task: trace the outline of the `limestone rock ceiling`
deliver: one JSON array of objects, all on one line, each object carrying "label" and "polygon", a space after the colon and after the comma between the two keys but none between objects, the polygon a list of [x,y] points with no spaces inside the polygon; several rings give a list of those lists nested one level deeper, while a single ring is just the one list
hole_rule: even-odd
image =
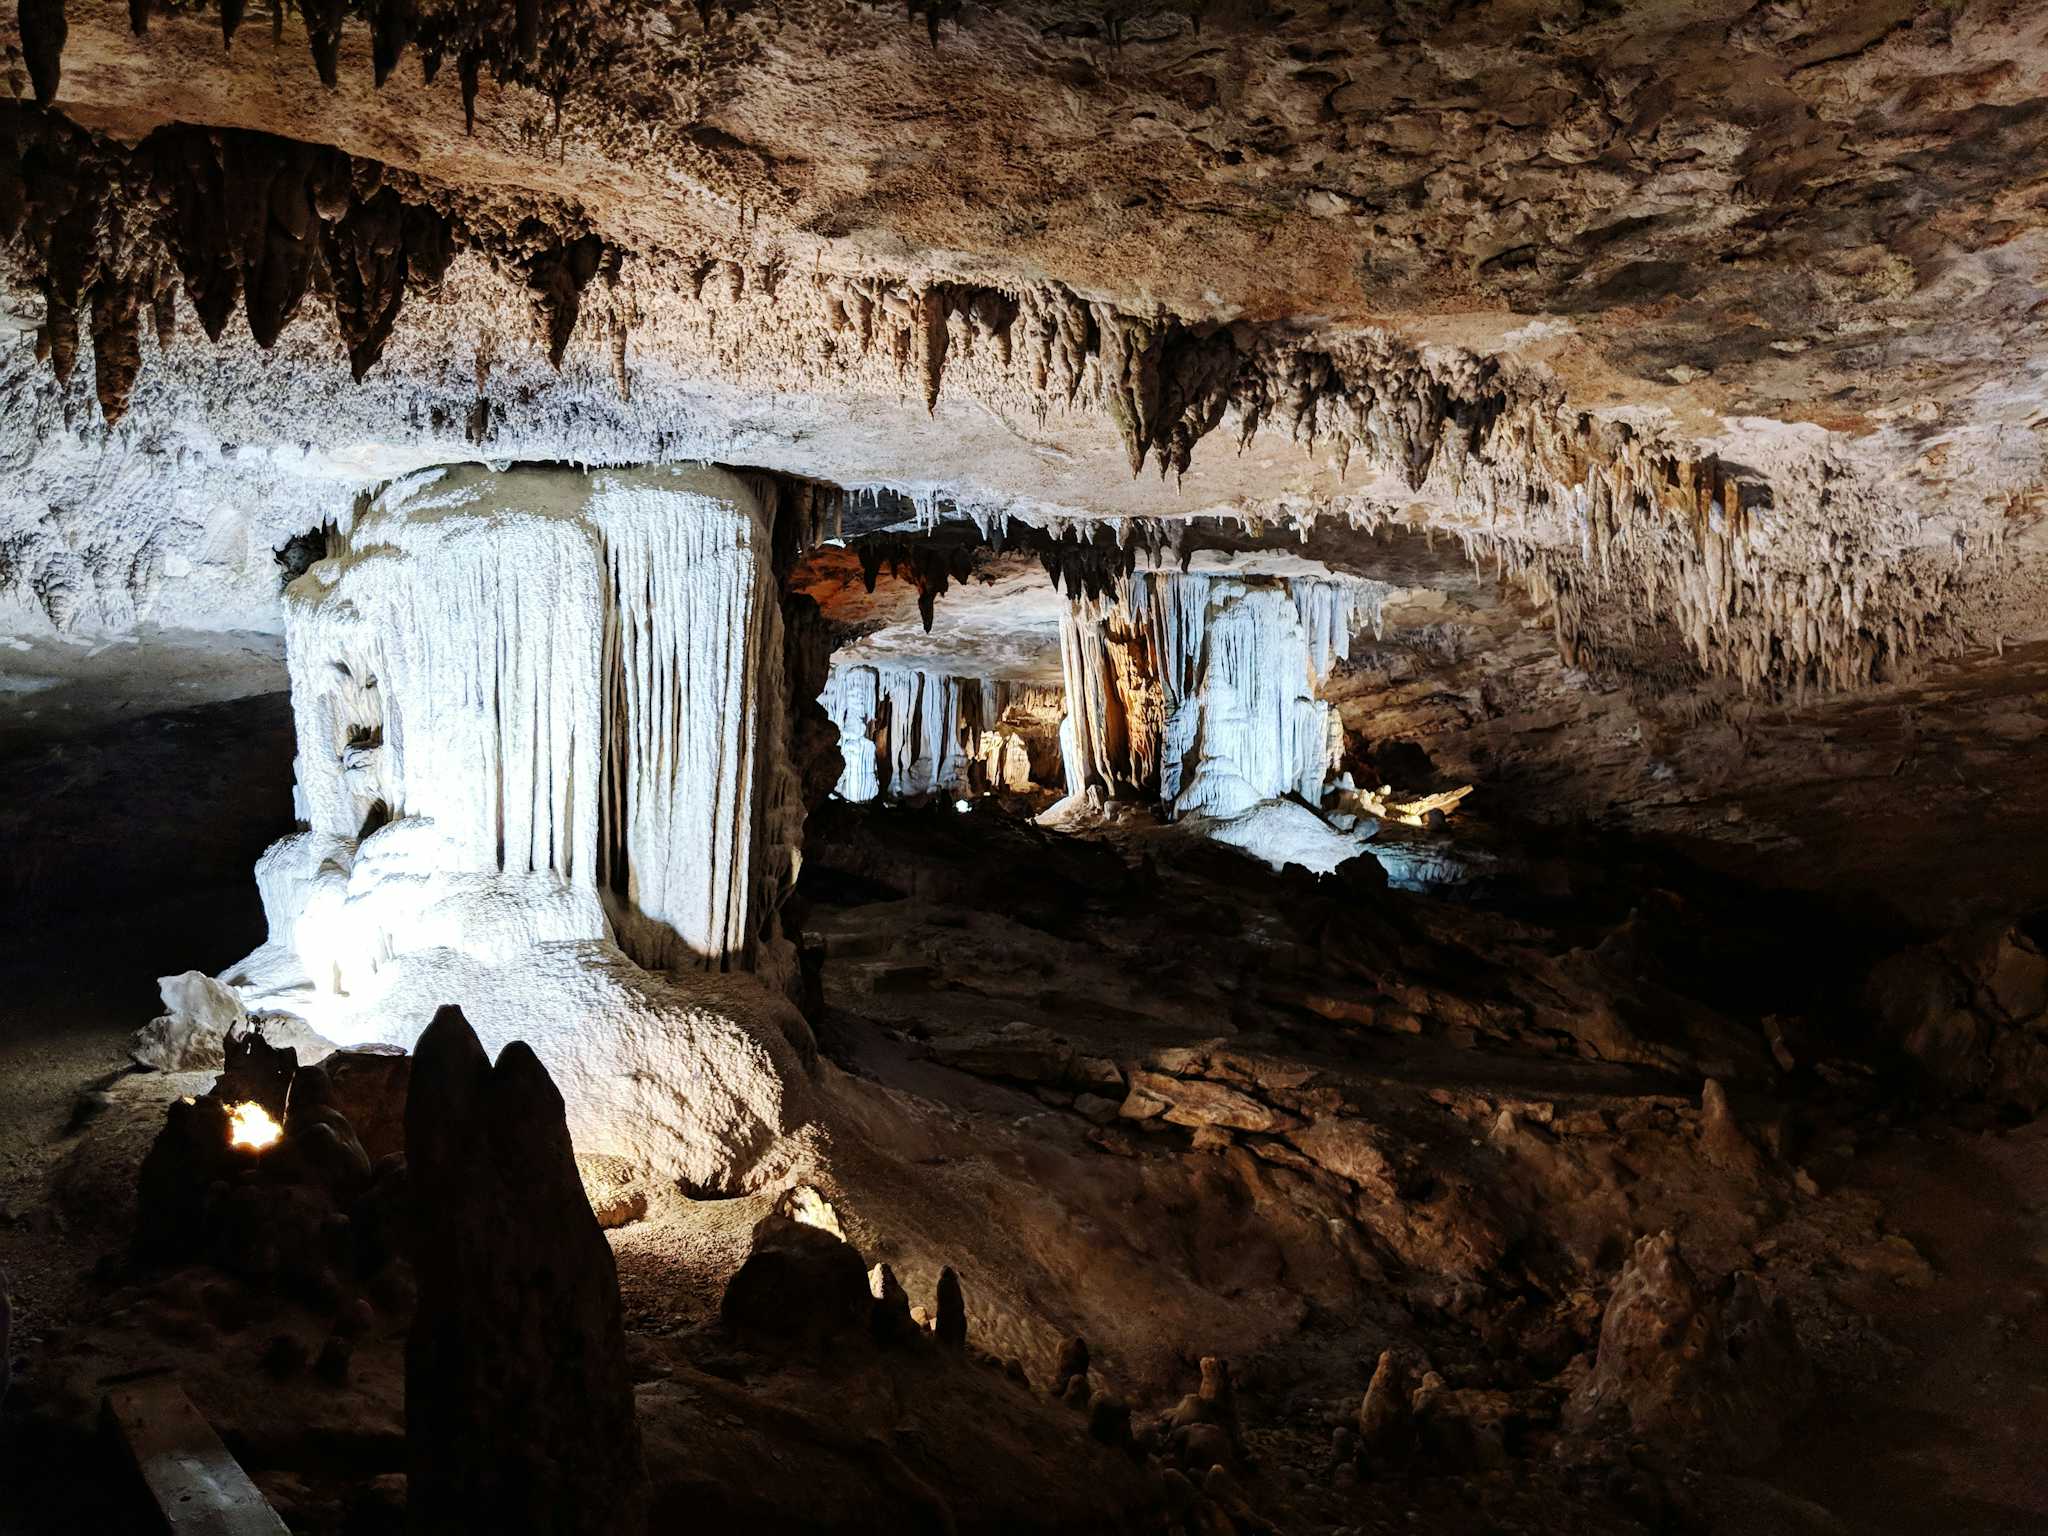
[{"label": "limestone rock ceiling", "polygon": [[[140,523],[96,560],[45,528],[79,488],[36,484],[56,424],[128,483],[165,475],[161,442],[180,436],[180,472],[212,472],[222,447],[342,443],[356,471],[313,476],[325,506],[395,468],[445,457],[711,458],[905,490],[986,515],[1432,521],[1547,604],[1568,658],[1621,664],[1675,636],[1696,664],[1756,687],[1864,684],[1925,653],[2030,632],[2043,350],[2037,283],[2048,18],[2029,5],[1794,4],[1189,7],[801,4],[766,7],[332,5],[234,27],[240,7],[31,3],[9,41],[17,91],[54,104],[6,110],[0,186],[9,306],[66,387],[6,365],[9,416],[38,436],[10,510],[3,600],[115,628],[182,536]],[[204,368],[184,359],[191,328],[225,340]],[[344,404],[333,378],[344,358],[368,392]]]}]

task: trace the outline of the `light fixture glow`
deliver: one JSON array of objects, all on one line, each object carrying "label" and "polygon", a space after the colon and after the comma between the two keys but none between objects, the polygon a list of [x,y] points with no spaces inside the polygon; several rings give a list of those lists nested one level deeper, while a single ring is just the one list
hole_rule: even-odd
[{"label": "light fixture glow", "polygon": [[232,1107],[230,1111],[230,1145],[260,1151],[276,1143],[282,1137],[282,1128],[262,1105],[252,1102],[243,1102]]}]

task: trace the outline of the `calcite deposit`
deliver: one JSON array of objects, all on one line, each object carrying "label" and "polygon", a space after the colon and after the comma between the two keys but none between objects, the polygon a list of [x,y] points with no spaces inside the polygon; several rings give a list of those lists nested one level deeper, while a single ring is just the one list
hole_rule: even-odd
[{"label": "calcite deposit", "polygon": [[[2048,13],[2006,0],[1492,0],[1488,3],[602,0],[18,0],[0,24],[0,1127],[0,1451],[10,1532],[141,1530],[234,1496],[300,1536],[499,1530],[1305,1533],[2006,1531],[2048,1523],[2028,1417],[2048,1352],[2048,1142],[2047,459]],[[214,1466],[182,1490],[109,1472]]]}]

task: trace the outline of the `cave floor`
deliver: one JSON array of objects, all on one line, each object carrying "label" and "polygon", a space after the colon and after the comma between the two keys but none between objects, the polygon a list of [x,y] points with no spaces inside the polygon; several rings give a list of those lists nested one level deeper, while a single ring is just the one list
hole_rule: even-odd
[{"label": "cave floor", "polygon": [[[1642,872],[1576,870],[1547,897],[1548,917],[1279,876],[1223,850],[1125,849],[1054,839],[1007,817],[831,811],[814,826],[800,925],[820,975],[812,1141],[794,1172],[821,1188],[869,1262],[887,1261],[922,1305],[942,1263],[962,1273],[973,1345],[992,1367],[969,1378],[850,1353],[788,1360],[738,1349],[713,1323],[718,1297],[771,1195],[693,1202],[662,1190],[612,1235],[650,1458],[669,1509],[719,1507],[734,1521],[797,1520],[776,1479],[883,1510],[888,1492],[827,1427],[842,1408],[939,1450],[927,1469],[964,1530],[1029,1515],[1042,1530],[1087,1528],[1082,1488],[1120,1476],[1042,1396],[1061,1337],[1084,1333],[1105,1381],[1147,1415],[1192,1387],[1199,1357],[1222,1353],[1237,1369],[1251,1504],[1282,1530],[2048,1532],[2037,1428],[2048,1374],[2048,1128],[1898,1100],[1829,1015],[1825,941],[1716,888],[1625,890]],[[238,1334],[208,1325],[192,1271],[152,1280],[123,1266],[124,1188],[180,1080],[132,1073],[108,1083],[104,1108],[74,1124],[80,1094],[108,1081],[128,1034],[155,1011],[154,976],[231,960],[256,920],[253,890],[237,881],[139,909],[57,902],[0,977],[0,1253],[15,1301],[16,1383],[0,1421],[0,1453],[22,1495],[0,1509],[6,1535],[123,1527],[97,1509],[103,1453],[85,1430],[106,1377],[171,1367],[301,1533],[362,1529],[400,1461],[400,1315],[361,1344],[350,1388],[268,1381],[256,1362],[266,1333],[326,1326],[294,1302]],[[1786,1303],[1820,1379],[1814,1405],[1737,1459],[1676,1457],[1558,1426],[1590,1368],[1603,1293],[1636,1234],[1669,1227],[1706,1283],[1741,1268]],[[1383,1348],[1443,1373],[1456,1397],[1513,1404],[1506,1463],[1455,1455],[1353,1479],[1331,1450]],[[1708,1071],[1723,1077],[1753,1163],[1728,1167],[1700,1098]],[[1758,996],[1778,997],[1796,1070],[1774,1074],[1756,1024]],[[1035,1477],[1062,1490],[1035,1510],[1004,1500]]]}]

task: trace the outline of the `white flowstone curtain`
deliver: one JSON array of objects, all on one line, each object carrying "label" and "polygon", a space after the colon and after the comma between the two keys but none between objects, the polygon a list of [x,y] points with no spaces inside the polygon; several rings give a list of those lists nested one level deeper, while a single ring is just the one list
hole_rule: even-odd
[{"label": "white flowstone curtain", "polygon": [[892,799],[939,792],[960,793],[973,791],[975,768],[982,758],[982,735],[998,723],[1011,697],[1011,685],[998,680],[956,676],[938,670],[893,663],[863,663],[835,657],[820,701],[839,730],[843,769],[834,791],[847,801],[866,802],[886,793]]},{"label": "white flowstone curtain", "polygon": [[[420,899],[453,876],[546,877],[570,891],[566,900],[528,883],[594,937],[605,937],[604,911],[629,956],[657,969],[744,962],[755,927],[792,875],[799,809],[786,760],[780,615],[761,510],[751,489],[731,475],[695,467],[585,477],[560,471],[449,471],[394,487],[347,534],[345,547],[295,583],[287,597],[287,653],[298,736],[297,801],[314,846],[268,861],[281,904],[307,879],[306,856],[355,876],[359,852],[406,848],[402,879]],[[349,879],[359,969],[391,952],[418,904]],[[389,856],[364,867],[401,879]]]},{"label": "white flowstone curtain", "polygon": [[[1139,570],[1131,575],[1113,600],[1075,600],[1062,622],[1062,656],[1069,708],[1062,732],[1070,795],[1096,784],[1108,790],[1143,788],[1180,812],[1232,817],[1258,802],[1296,793],[1317,804],[1342,752],[1334,711],[1316,695],[1335,660],[1348,653],[1353,630],[1369,616],[1371,589],[1339,579]],[[1158,690],[1156,725],[1134,709],[1134,682]],[[1144,678],[1132,678],[1133,658],[1143,662]]]}]

